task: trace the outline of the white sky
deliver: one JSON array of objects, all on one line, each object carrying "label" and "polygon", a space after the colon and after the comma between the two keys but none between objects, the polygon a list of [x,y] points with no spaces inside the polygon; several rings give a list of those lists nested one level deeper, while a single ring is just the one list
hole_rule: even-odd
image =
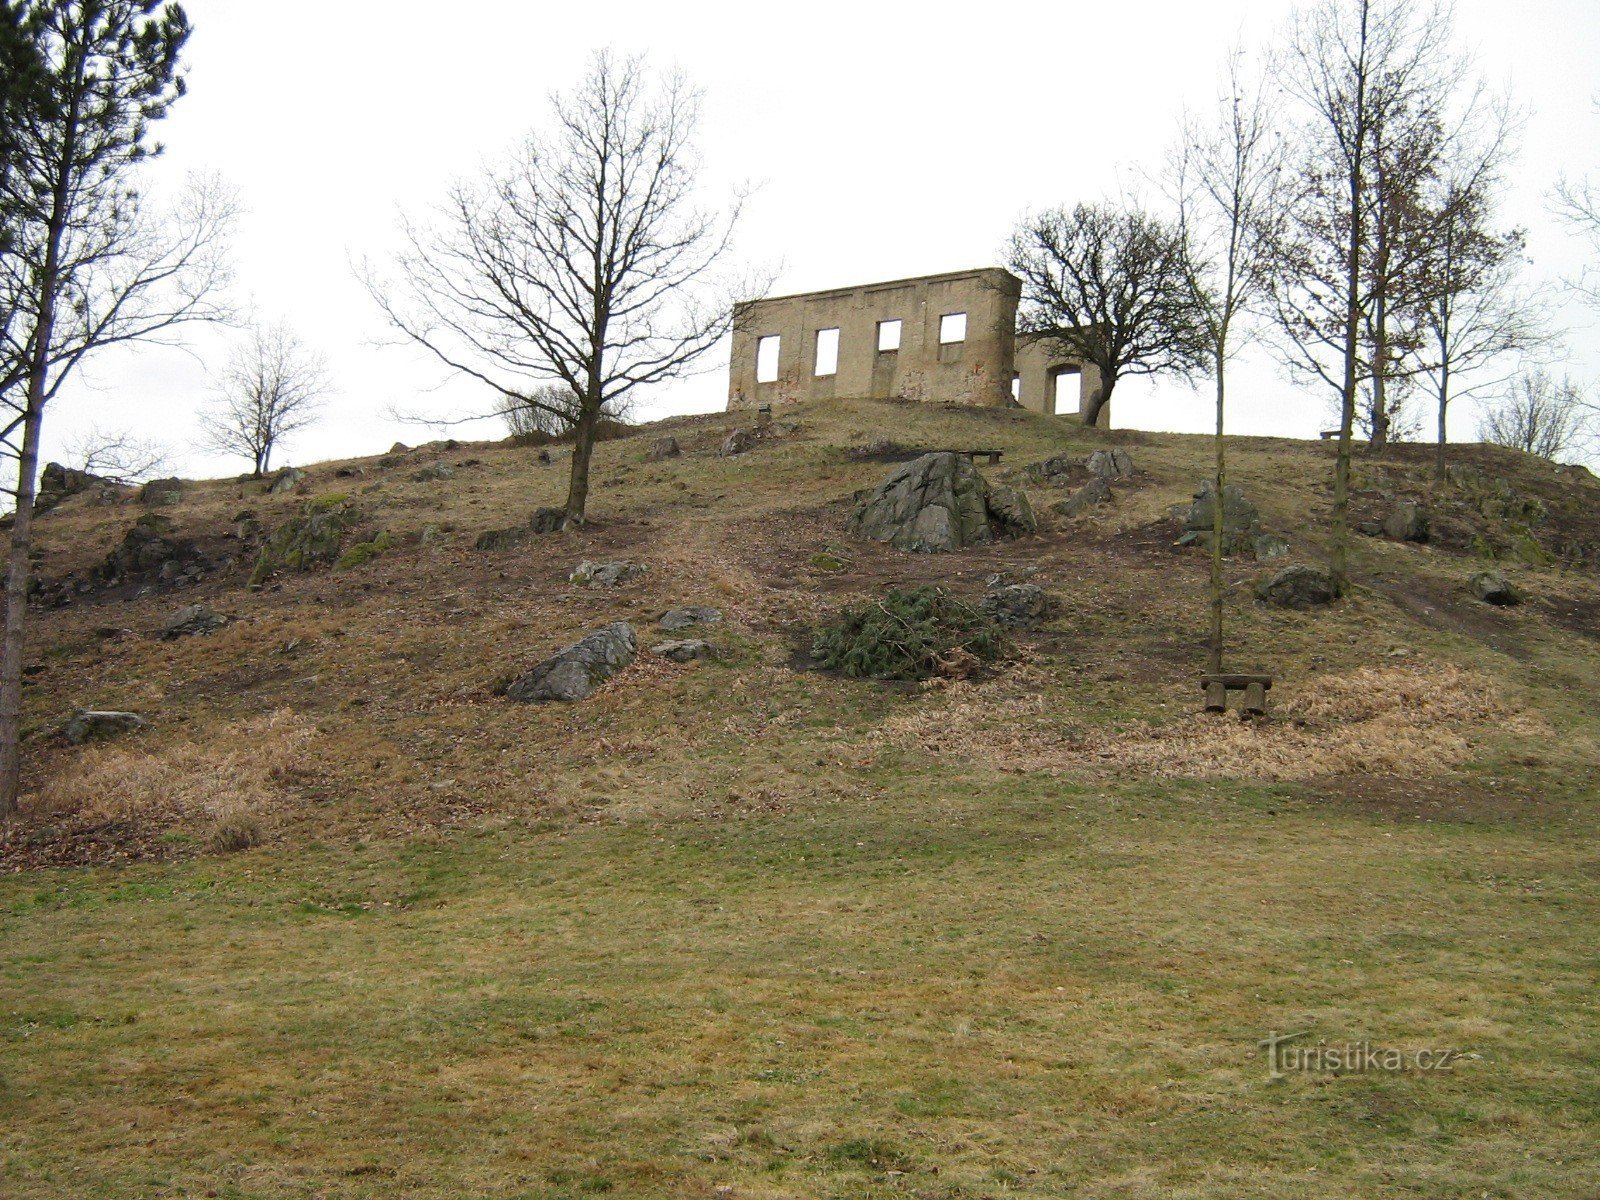
[{"label": "white sky", "polygon": [[[615,0],[601,6],[462,0],[448,7],[411,0],[190,0],[189,93],[159,130],[169,153],[151,169],[156,192],[193,170],[216,171],[237,188],[246,209],[235,242],[239,294],[264,321],[287,320],[305,342],[326,354],[337,389],[320,424],[291,445],[283,463],[380,452],[396,439],[413,443],[439,435],[386,420],[390,404],[449,415],[488,410],[494,398],[478,385],[453,382],[413,350],[375,344],[392,339],[350,266],[366,255],[381,264],[393,243],[397,211],[420,212],[545,117],[547,95],[574,82],[595,47],[646,52],[656,66],[679,65],[707,95],[701,142],[711,199],[747,180],[759,185],[739,242],[742,259],[781,266],[775,295],[993,264],[1023,210],[1112,196],[1161,162],[1182,106],[1207,104],[1228,45],[1276,37],[1294,6],[1286,0],[962,6],[816,1],[799,9]],[[1560,173],[1600,172],[1600,5],[1591,0],[1458,0],[1458,37],[1490,82],[1508,85],[1531,113],[1504,218],[1528,228],[1534,277],[1552,279],[1581,265],[1583,248],[1546,215],[1543,198]],[[226,361],[228,335],[197,332],[188,353],[150,347],[105,355],[54,406],[44,435],[47,459],[89,423],[125,429],[172,445],[180,475],[232,474],[244,464],[196,450],[194,418]],[[1296,388],[1259,354],[1233,375],[1230,432],[1311,437],[1328,420],[1325,396]],[[1127,379],[1114,400],[1116,425],[1199,432],[1212,420],[1207,392]],[[639,395],[640,417],[720,409],[726,397],[726,350],[698,377]],[[1568,371],[1600,384],[1600,314],[1567,305]],[[1471,436],[1472,412],[1456,413],[1451,436]],[[488,422],[459,436],[501,437]]]}]

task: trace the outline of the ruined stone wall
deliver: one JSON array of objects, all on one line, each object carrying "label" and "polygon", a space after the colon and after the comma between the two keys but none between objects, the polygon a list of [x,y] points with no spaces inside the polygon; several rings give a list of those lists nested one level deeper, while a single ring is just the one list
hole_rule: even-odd
[{"label": "ruined stone wall", "polygon": [[[742,305],[736,310],[728,405],[729,409],[834,397],[896,398],[997,407],[1011,402],[1016,308],[1021,285],[1008,271],[992,268],[769,299]],[[832,373],[818,375],[818,333],[837,329],[837,367]],[[778,337],[775,380],[758,380],[758,349],[763,338]],[[962,341],[940,344],[941,323],[952,314],[966,315],[965,335]],[[900,321],[898,349],[879,351],[880,324]]]},{"label": "ruined stone wall", "polygon": [[[1099,383],[1099,370],[1094,366],[1058,352],[1048,339],[1020,333],[1016,340],[1014,367],[1018,380],[1016,399],[1022,407],[1047,415],[1074,415],[1081,412]],[[1101,427],[1110,427],[1111,412],[1109,403],[1101,412],[1099,423]],[[1058,375],[1066,386],[1058,388]]]}]

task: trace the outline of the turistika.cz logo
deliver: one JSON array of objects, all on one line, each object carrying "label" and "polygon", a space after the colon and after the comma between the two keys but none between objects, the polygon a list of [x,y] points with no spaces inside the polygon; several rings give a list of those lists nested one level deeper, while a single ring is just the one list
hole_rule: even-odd
[{"label": "turistika.cz logo", "polygon": [[1269,1079],[1282,1079],[1292,1072],[1315,1073],[1405,1072],[1410,1071],[1450,1072],[1461,1055],[1460,1050],[1428,1048],[1409,1051],[1378,1047],[1367,1041],[1332,1043],[1320,1038],[1315,1044],[1296,1045],[1290,1044],[1307,1035],[1307,1031],[1280,1034],[1274,1031],[1257,1044],[1267,1051]]}]

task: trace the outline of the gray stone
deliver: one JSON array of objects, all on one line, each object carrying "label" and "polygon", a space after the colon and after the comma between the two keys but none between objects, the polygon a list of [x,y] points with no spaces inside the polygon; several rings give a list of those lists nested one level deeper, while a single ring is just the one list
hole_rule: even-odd
[{"label": "gray stone", "polygon": [[510,685],[506,694],[511,700],[527,703],[555,701],[570,702],[587,698],[603,683],[629,666],[637,656],[637,638],[633,627],[625,622],[616,622],[595,631],[541,662]]},{"label": "gray stone", "polygon": [[1029,479],[1039,484],[1060,482],[1074,470],[1077,460],[1067,451],[1040,462],[1024,466],[1024,472]]},{"label": "gray stone", "polygon": [[1495,606],[1509,606],[1521,603],[1521,595],[1500,570],[1486,570],[1475,574],[1471,577],[1470,586],[1475,597],[1481,601]]},{"label": "gray stone", "polygon": [[169,640],[181,637],[203,635],[211,633],[227,624],[228,618],[216,613],[204,605],[192,605],[177,610],[164,624],[160,632],[160,638]]},{"label": "gray stone", "polygon": [[710,624],[720,622],[722,615],[720,611],[712,607],[700,605],[691,605],[669,610],[662,615],[658,623],[660,628],[669,632],[674,632],[700,624]]},{"label": "gray stone", "polygon": [[1286,556],[1290,551],[1290,545],[1286,538],[1276,534],[1264,533],[1256,536],[1253,541],[1254,554],[1257,561],[1268,561]]},{"label": "gray stone", "polygon": [[662,642],[652,647],[651,653],[675,662],[684,663],[707,658],[714,657],[715,652],[710,643],[699,639],[685,639]]},{"label": "gray stone", "polygon": [[1429,540],[1429,521],[1427,511],[1413,501],[1402,501],[1397,503],[1382,523],[1383,532],[1390,538],[1409,542],[1424,543]]},{"label": "gray stone", "polygon": [[305,478],[305,472],[297,468],[290,467],[284,470],[275,477],[267,489],[269,493],[275,495],[283,494],[294,490]]},{"label": "gray stone", "polygon": [[411,477],[412,481],[421,483],[437,481],[447,481],[453,479],[455,474],[454,468],[446,464],[434,464],[415,472]]},{"label": "gray stone", "polygon": [[389,454],[394,455],[403,454],[409,451],[410,448],[405,443],[397,441],[390,447]]},{"label": "gray stone", "polygon": [[40,476],[35,502],[35,511],[43,513],[50,510],[67,498],[97,488],[97,495],[109,494],[118,498],[115,486],[108,480],[85,471],[66,467],[54,461],[46,464]]},{"label": "gray stone", "polygon": [[175,477],[150,481],[144,484],[139,493],[139,503],[154,507],[174,505],[182,501],[185,486],[182,480]]},{"label": "gray stone", "polygon": [[1033,628],[1054,614],[1059,608],[1056,598],[1040,586],[1032,584],[1013,584],[990,588],[979,603],[980,610],[999,624],[1015,628]]},{"label": "gray stone", "polygon": [[613,587],[637,579],[646,573],[647,568],[642,564],[624,561],[598,563],[585,560],[574,569],[569,578],[572,583],[586,587]]},{"label": "gray stone", "polygon": [[562,531],[566,521],[566,513],[565,508],[544,506],[537,509],[530,520],[529,529],[536,534],[548,534]]},{"label": "gray stone", "polygon": [[1126,451],[1120,448],[1095,450],[1085,460],[1084,464],[1092,474],[1102,479],[1111,480],[1128,477],[1134,473],[1134,468],[1130,457]]},{"label": "gray stone", "polygon": [[989,518],[999,536],[1017,537],[1038,532],[1038,522],[1032,507],[1025,493],[1008,486],[995,486],[990,489],[987,504]]},{"label": "gray stone", "polygon": [[1114,498],[1109,484],[1105,479],[1097,476],[1064,500],[1052,505],[1052,511],[1063,517],[1073,518],[1081,515],[1093,507],[1110,502]]},{"label": "gray stone", "polygon": [[740,428],[730,432],[724,440],[719,452],[722,457],[732,457],[749,451],[755,448],[759,440],[758,435],[752,430]]},{"label": "gray stone", "polygon": [[991,543],[996,535],[989,517],[989,489],[979,472],[964,456],[951,452],[929,453],[896,468],[878,487],[864,494],[850,520],[851,531],[859,537],[891,544],[905,551],[923,553],[954,552],[969,545]]},{"label": "gray stone", "polygon": [[1278,607],[1307,609],[1331,603],[1336,597],[1331,579],[1326,572],[1306,565],[1294,565],[1283,568],[1257,587],[1257,598]]},{"label": "gray stone", "polygon": [[[1262,534],[1258,511],[1237,485],[1228,484],[1224,487],[1223,508],[1224,534],[1222,551],[1228,555],[1254,551],[1256,539]],[[1208,479],[1196,493],[1184,521],[1185,534],[1178,540],[1181,545],[1197,545],[1209,548],[1214,535],[1215,487]]]},{"label": "gray stone", "polygon": [[681,450],[675,437],[669,436],[658,439],[653,443],[647,456],[649,461],[659,461],[680,456]]},{"label": "gray stone", "polygon": [[140,715],[131,712],[80,710],[75,712],[62,728],[61,734],[69,744],[80,745],[88,741],[113,738],[137,731],[146,727],[147,723]]},{"label": "gray stone", "polygon": [[526,527],[514,527],[509,529],[487,530],[479,535],[474,544],[474,548],[479,551],[498,552],[514,549],[522,545],[533,531]]}]

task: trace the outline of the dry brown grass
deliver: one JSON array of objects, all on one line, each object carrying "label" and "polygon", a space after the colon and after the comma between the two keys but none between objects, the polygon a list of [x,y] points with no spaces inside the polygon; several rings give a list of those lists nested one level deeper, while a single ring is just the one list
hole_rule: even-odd
[{"label": "dry brown grass", "polygon": [[292,800],[294,785],[313,777],[312,744],[318,733],[314,724],[305,717],[282,710],[229,726],[207,743],[185,742],[153,750],[115,745],[87,748],[68,768],[41,787],[36,803],[42,811],[87,822],[159,821],[181,825],[209,818],[218,848],[237,849],[261,840],[261,823]]},{"label": "dry brown grass", "polygon": [[1151,775],[1161,777],[1226,777],[1286,781],[1353,773],[1413,777],[1435,775],[1470,759],[1491,732],[1534,738],[1549,731],[1541,720],[1501,698],[1493,681],[1483,674],[1448,665],[1366,667],[1344,675],[1326,677],[1284,699],[1265,721],[1242,721],[1234,714],[1190,713],[1164,725],[1138,721],[1127,728],[1083,731],[1064,727],[1041,688],[1000,700],[995,692],[1047,681],[1037,668],[1023,667],[1022,678],[945,687],[947,703],[888,721],[878,736],[889,745],[1024,770]]}]

